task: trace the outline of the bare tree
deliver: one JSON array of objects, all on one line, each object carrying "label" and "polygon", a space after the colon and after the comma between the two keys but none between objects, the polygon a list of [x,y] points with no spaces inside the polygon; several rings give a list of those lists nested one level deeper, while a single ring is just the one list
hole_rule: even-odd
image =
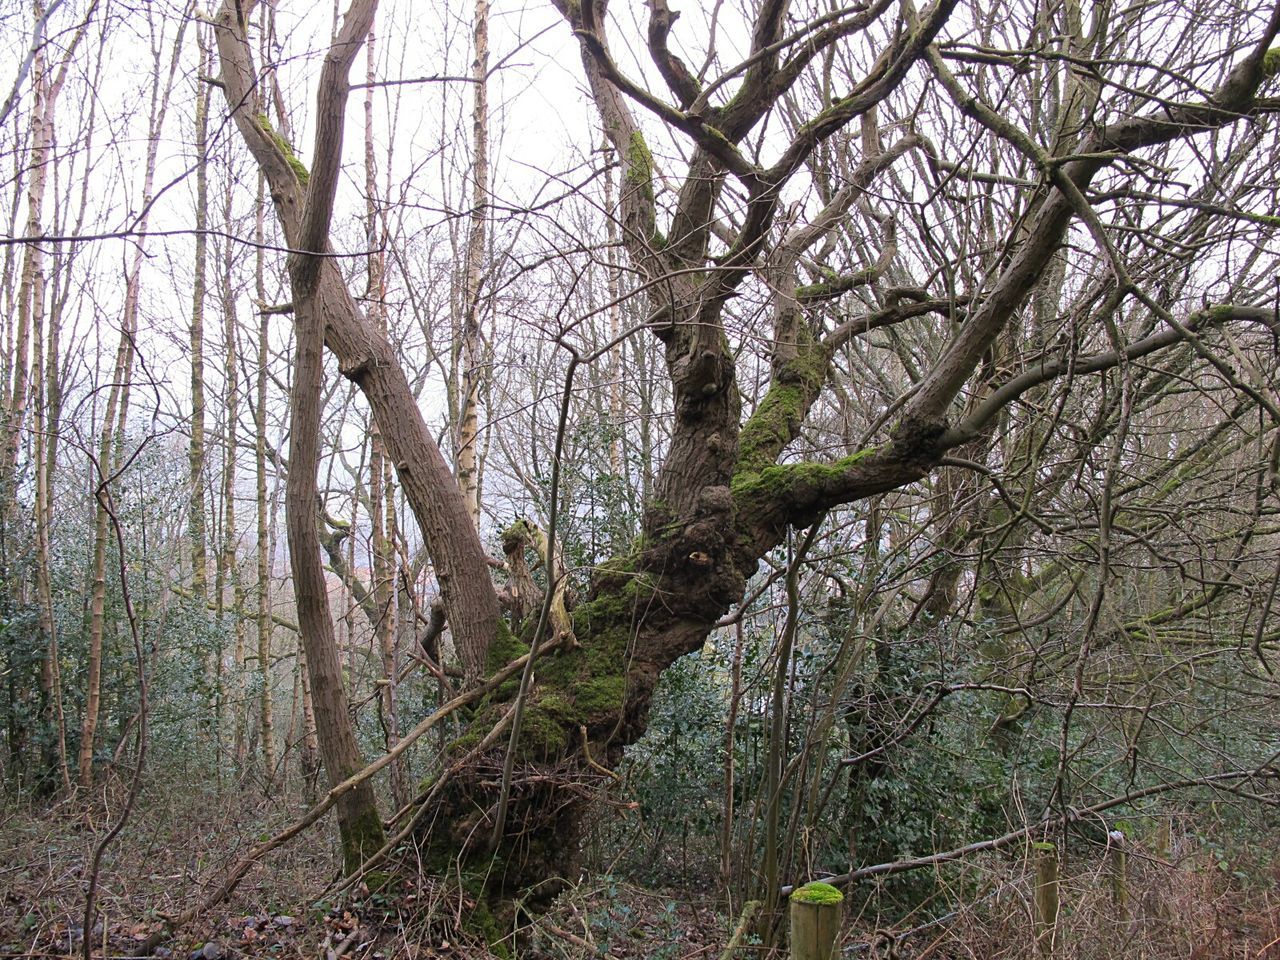
[{"label": "bare tree", "polygon": [[[384,334],[358,309],[328,253],[349,67],[373,20],[373,2],[354,3],[320,73],[314,169],[308,174],[264,117],[246,34],[247,5],[225,4],[217,17],[223,88],[236,125],[267,180],[288,245],[299,351],[290,478],[291,550],[307,649],[333,647],[315,537],[314,484],[322,335],[343,373],[363,390],[433,558],[448,620],[468,681],[546,641],[554,623],[562,467],[576,375],[628,341],[656,337],[671,399],[661,464],[646,498],[635,545],[597,568],[554,653],[531,659],[518,689],[508,755],[487,753],[462,765],[440,789],[427,836],[434,862],[498,863],[483,873],[492,898],[572,874],[589,796],[645,726],[657,678],[681,656],[702,646],[726,612],[744,600],[749,580],[794,529],[810,527],[829,510],[888,494],[980,455],[996,473],[1044,441],[1027,434],[998,451],[996,423],[1048,386],[1118,370],[1186,343],[1265,413],[1275,405],[1206,352],[1202,337],[1231,323],[1272,324],[1249,264],[1213,308],[1159,286],[1187,265],[1155,248],[1138,273],[1128,240],[1163,207],[1146,197],[1142,169],[1217,136],[1264,128],[1277,103],[1262,92],[1276,74],[1280,8],[1250,19],[1184,71],[1135,68],[1148,25],[1133,17],[1112,28],[1102,8],[1086,30],[1074,5],[1019,8],[1034,24],[1040,47],[976,45],[965,39],[970,26],[994,23],[975,6],[942,0],[924,10],[883,2],[822,12],[768,0],[751,9],[746,57],[726,65],[711,41],[696,72],[676,51],[676,11],[655,0],[645,29],[649,61],[668,89],[658,94],[621,67],[610,42],[611,21],[605,0],[556,4],[579,43],[587,85],[621,172],[617,222],[646,311],[637,329],[585,342],[576,316],[555,316],[558,344],[569,353],[556,442],[542,452],[551,480],[542,606],[511,635],[504,626],[468,505],[425,427],[406,377]],[[991,102],[991,73],[1066,105],[1024,118]],[[808,441],[820,421],[848,414],[862,397],[875,401],[861,431],[845,429],[839,457]],[[957,605],[961,573],[939,573],[918,615],[938,616]],[[1116,486],[1127,438],[1107,429],[1092,438],[1109,444],[1102,490]],[[1182,200],[1206,215],[1197,232],[1233,219],[1233,201],[1212,197]],[[507,716],[501,693],[474,717],[481,738]],[[940,498],[958,508],[972,491],[949,473],[936,481]],[[960,552],[974,537],[959,524],[940,532],[941,549]],[[1056,325],[1030,341],[1022,326],[1029,302],[1035,320]],[[665,173],[653,147],[662,138],[680,175]],[[1137,396],[1127,389],[1113,416],[1123,422]],[[893,359],[891,375],[865,360],[870,354]],[[1215,165],[1197,168],[1210,195]],[[318,704],[329,695],[313,665]],[[1119,201],[1151,200],[1134,214]],[[972,203],[984,216],[959,216]]]}]

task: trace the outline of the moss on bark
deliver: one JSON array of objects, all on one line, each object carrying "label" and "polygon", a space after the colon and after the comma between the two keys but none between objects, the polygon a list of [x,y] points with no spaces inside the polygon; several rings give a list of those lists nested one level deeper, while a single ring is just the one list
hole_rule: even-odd
[{"label": "moss on bark", "polygon": [[375,807],[369,806],[358,814],[345,816],[339,819],[344,871],[347,875],[355,873],[365,861],[382,847],[385,842],[385,835],[381,820]]},{"label": "moss on bark", "polygon": [[258,125],[280,151],[296,177],[300,185],[305,188],[309,182],[309,172],[306,167],[296,155],[291,144],[274,128],[266,114],[259,114],[257,118]]},{"label": "moss on bark", "polygon": [[740,432],[738,460],[734,476],[744,476],[759,472],[774,464],[785,446],[796,436],[811,404],[822,390],[829,364],[829,356],[826,350],[817,344],[807,344],[776,373],[774,381]]}]

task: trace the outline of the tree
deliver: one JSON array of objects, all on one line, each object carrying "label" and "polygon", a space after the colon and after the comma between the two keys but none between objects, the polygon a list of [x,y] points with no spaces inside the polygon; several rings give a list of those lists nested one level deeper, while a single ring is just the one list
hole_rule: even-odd
[{"label": "tree", "polygon": [[[762,559],[826,513],[925,480],[968,444],[982,456],[976,469],[994,473],[1056,437],[1052,428],[1005,451],[992,442],[999,420],[1048,385],[1119,372],[1185,344],[1269,417],[1276,406],[1205,347],[1205,338],[1229,324],[1274,324],[1257,282],[1260,260],[1232,261],[1218,305],[1196,304],[1209,283],[1173,284],[1186,260],[1132,238],[1167,209],[1194,210],[1199,238],[1241,219],[1242,196],[1218,195],[1217,137],[1257,155],[1272,141],[1267,124],[1278,103],[1261,94],[1280,70],[1272,45],[1280,29],[1280,9],[1242,19],[1227,39],[1177,44],[1187,69],[1156,68],[1149,23],[1096,7],[1089,25],[1077,4],[1028,5],[1002,22],[956,0],[941,0],[924,10],[882,3],[824,12],[766,0],[751,10],[746,56],[727,66],[709,39],[696,74],[676,51],[675,14],[663,0],[651,2],[646,52],[668,91],[657,94],[614,59],[604,0],[556,4],[580,45],[585,79],[622,176],[618,226],[648,312],[639,327],[605,343],[575,340],[567,323],[558,344],[570,354],[559,433],[552,456],[543,607],[510,632],[501,621],[479,537],[386,338],[360,311],[327,253],[341,153],[347,70],[372,23],[375,3],[356,0],[319,76],[314,166],[309,175],[265,119],[245,29],[253,4],[224,4],[217,21],[223,90],[236,125],[267,180],[288,245],[299,356],[293,401],[294,443],[315,444],[320,336],[367,399],[432,556],[448,621],[468,682],[553,638],[557,649],[530,661],[520,685],[492,697],[454,749],[465,761],[439,789],[427,837],[438,868],[454,857],[483,870],[492,898],[571,874],[591,790],[644,730],[657,679],[681,656],[701,647],[726,612],[741,601]],[[569,629],[547,632],[555,589],[559,469],[575,375],[633,336],[658,339],[671,395],[665,449],[632,547],[595,569]],[[845,456],[825,457],[805,437],[836,409],[877,374],[851,363],[871,335],[915,329],[911,348],[895,351],[905,376],[878,380],[888,397]],[[318,573],[313,479],[316,450],[294,447],[290,473],[290,530],[300,608],[320,612],[324,596],[303,597],[302,580]],[[1177,157],[1198,180],[1191,192],[1146,188],[1143,169]],[[1027,117],[988,101],[996,80],[1027,95]],[[681,173],[669,188],[651,144],[669,136]],[[508,753],[469,750],[511,714]],[[1110,444],[1109,490],[1125,450],[1124,430],[1101,437]],[[1104,498],[1100,533],[1103,568],[1114,514]],[[940,577],[934,617],[954,606],[954,590]],[[301,623],[308,644],[325,643],[323,623]],[[1031,44],[1004,39],[1006,23],[1027,28]],[[1134,399],[1127,386],[1116,417],[1123,423]],[[956,549],[969,535],[956,527],[949,543]],[[985,218],[963,215],[972,202]]]}]

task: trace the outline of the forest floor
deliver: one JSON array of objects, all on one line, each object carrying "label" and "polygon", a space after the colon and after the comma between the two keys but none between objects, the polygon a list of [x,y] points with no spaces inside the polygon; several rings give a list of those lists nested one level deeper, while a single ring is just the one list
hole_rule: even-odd
[{"label": "forest floor", "polygon": [[[231,960],[235,958],[323,958],[327,960],[409,960],[486,957],[491,951],[458,931],[463,904],[428,885],[407,884],[393,895],[360,893],[339,901],[323,894],[337,876],[332,837],[322,828],[273,853],[231,896],[146,955],[160,960]],[[1063,881],[1063,916],[1056,956],[1066,960],[1113,957],[1206,960],[1280,960],[1280,852],[1246,884],[1231,865],[1190,853],[1177,865],[1150,861],[1133,869],[1124,909],[1117,911],[1109,875],[1101,862],[1083,863]],[[99,873],[96,920],[91,932],[93,957],[137,958],[167,916],[189,909],[255,843],[287,823],[303,809],[301,801],[222,794],[208,784],[147,789],[122,836],[106,851]],[[83,956],[84,889],[93,851],[119,812],[120,797],[109,792],[94,803],[48,809],[0,805],[0,957],[43,958]],[[734,921],[713,898],[692,898],[688,891],[652,890],[609,877],[584,880],[529,926],[507,952],[520,957],[607,960],[720,958]],[[1036,955],[1029,934],[1026,886],[1016,871],[988,868],[963,879],[966,907],[887,922],[865,911],[849,919],[840,955],[849,957],[948,958],[1021,958]],[[761,950],[747,946],[738,956],[759,957]]]}]

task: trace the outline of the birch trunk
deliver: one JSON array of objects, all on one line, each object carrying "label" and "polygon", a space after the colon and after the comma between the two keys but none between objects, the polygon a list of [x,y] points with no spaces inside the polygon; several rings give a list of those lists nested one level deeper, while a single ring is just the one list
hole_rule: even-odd
[{"label": "birch trunk", "polygon": [[482,465],[480,456],[479,409],[485,373],[481,304],[486,237],[487,193],[489,175],[487,106],[488,40],[489,0],[476,0],[474,20],[473,103],[472,206],[466,257],[464,292],[463,296],[461,414],[457,438],[457,462],[458,482],[474,526],[479,527]]}]

